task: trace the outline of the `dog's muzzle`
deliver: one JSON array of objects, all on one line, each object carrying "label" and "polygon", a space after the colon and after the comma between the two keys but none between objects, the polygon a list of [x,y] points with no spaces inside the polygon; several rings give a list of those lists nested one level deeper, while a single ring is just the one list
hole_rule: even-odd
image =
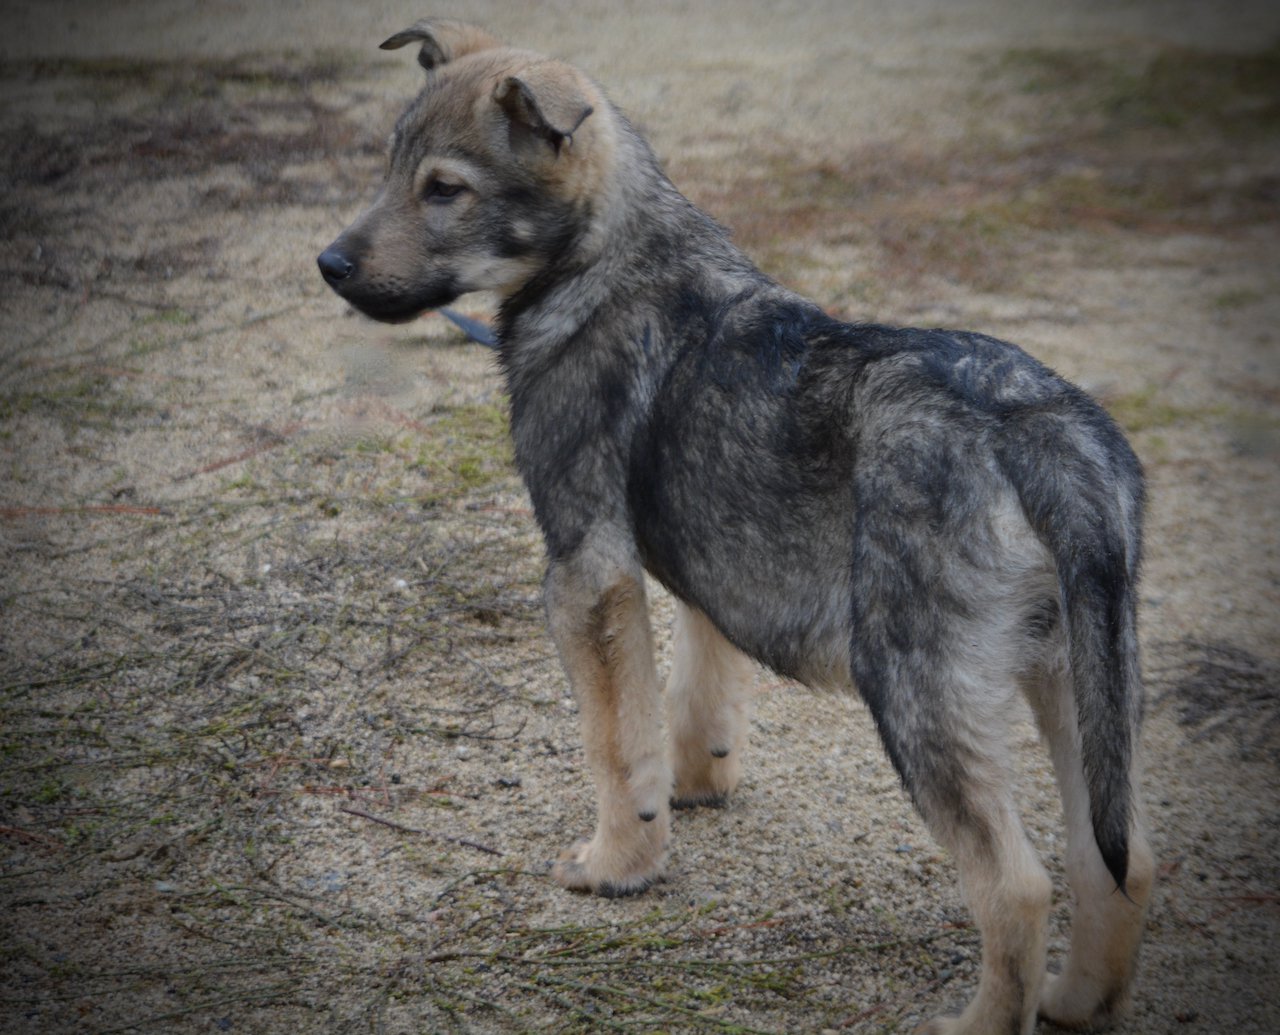
[{"label": "dog's muzzle", "polygon": [[317,265],[324,280],[338,295],[363,314],[379,321],[390,323],[406,322],[419,316],[425,311],[449,304],[461,294],[449,274],[407,285],[397,278],[381,278],[362,259],[366,252],[366,244],[358,238],[350,241],[345,234],[333,242],[317,258]]}]

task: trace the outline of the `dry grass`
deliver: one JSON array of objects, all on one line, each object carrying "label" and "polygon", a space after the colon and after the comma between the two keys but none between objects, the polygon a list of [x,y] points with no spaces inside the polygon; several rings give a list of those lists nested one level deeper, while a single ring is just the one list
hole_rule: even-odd
[{"label": "dry grass", "polygon": [[1135,64],[1131,51],[1010,50],[985,61],[980,85],[972,90],[973,126],[962,142],[925,149],[863,145],[842,154],[836,144],[814,159],[775,140],[730,179],[714,166],[676,160],[675,179],[734,230],[743,247],[773,274],[804,286],[816,242],[865,256],[857,268],[875,279],[855,286],[843,305],[862,312],[882,306],[891,293],[917,292],[940,280],[983,291],[1027,289],[1026,273],[1043,267],[1043,255],[1066,231],[1082,237],[1080,260],[1097,235],[1237,234],[1274,219],[1280,188],[1274,165],[1280,113],[1280,53],[1274,45],[1262,53],[1234,55],[1170,48]]}]

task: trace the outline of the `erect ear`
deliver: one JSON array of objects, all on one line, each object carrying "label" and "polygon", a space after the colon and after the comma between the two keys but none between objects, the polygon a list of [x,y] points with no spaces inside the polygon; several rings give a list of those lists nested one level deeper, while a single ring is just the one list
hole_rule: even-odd
[{"label": "erect ear", "polygon": [[469,24],[451,20],[435,20],[428,19],[419,21],[409,28],[395,34],[380,44],[380,49],[398,49],[416,41],[423,41],[418,56],[418,62],[427,71],[471,53],[504,46],[502,42],[485,31]]},{"label": "erect ear", "polygon": [[557,155],[565,141],[572,142],[572,136],[594,109],[587,100],[577,74],[566,65],[553,61],[544,61],[526,68],[519,76],[505,77],[494,89],[493,98],[506,114],[512,126],[512,146],[518,149],[531,136],[550,145]]}]

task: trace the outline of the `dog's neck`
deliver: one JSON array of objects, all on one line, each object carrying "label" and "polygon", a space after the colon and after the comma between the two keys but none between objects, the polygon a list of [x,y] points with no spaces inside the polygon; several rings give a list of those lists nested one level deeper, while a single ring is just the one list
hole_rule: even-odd
[{"label": "dog's neck", "polygon": [[767,280],[731,241],[726,231],[679,193],[662,171],[654,153],[617,110],[610,112],[617,129],[615,161],[599,192],[581,206],[582,226],[540,272],[504,302],[499,313],[500,358],[511,393],[516,391],[525,374],[554,362],[558,353],[577,344],[590,348],[628,347],[627,343],[593,340],[593,325],[607,326],[615,337],[618,326],[633,323],[645,337],[645,352],[663,348],[651,328],[663,326],[665,314],[643,312],[655,299],[693,292],[706,296],[729,298]]}]

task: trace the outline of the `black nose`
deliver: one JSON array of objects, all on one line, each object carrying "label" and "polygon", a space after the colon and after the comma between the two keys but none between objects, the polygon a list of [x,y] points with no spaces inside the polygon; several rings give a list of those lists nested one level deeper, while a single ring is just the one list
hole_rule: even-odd
[{"label": "black nose", "polygon": [[354,270],[354,264],[341,252],[331,247],[320,254],[317,261],[321,274],[329,284],[335,285],[347,279]]}]

